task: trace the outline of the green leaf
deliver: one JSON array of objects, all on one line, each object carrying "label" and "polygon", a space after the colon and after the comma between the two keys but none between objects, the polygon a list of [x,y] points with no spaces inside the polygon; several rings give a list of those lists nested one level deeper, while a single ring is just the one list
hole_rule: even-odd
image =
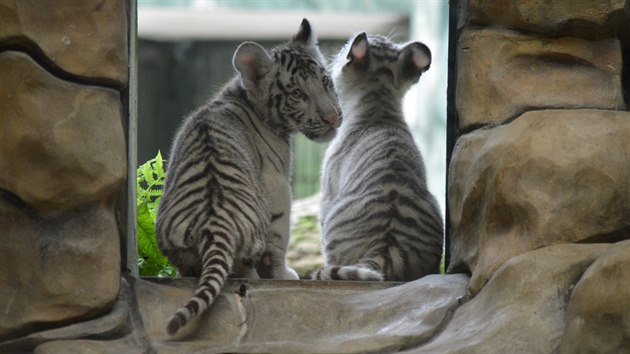
[{"label": "green leaf", "polygon": [[165,172],[163,166],[164,161],[159,150],[157,156],[137,168],[137,217],[138,225],[137,229],[138,241],[138,264],[141,276],[163,276],[174,277],[176,274],[176,269],[161,252],[157,244],[156,238],[155,223],[159,202],[162,195],[165,178]]}]

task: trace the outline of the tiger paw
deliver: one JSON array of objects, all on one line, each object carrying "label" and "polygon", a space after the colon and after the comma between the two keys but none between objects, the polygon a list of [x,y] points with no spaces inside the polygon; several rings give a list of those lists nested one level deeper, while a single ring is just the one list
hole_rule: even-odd
[{"label": "tiger paw", "polygon": [[276,275],[275,279],[292,280],[298,280],[299,278],[297,272],[293,269],[289,267],[285,267],[283,271]]}]

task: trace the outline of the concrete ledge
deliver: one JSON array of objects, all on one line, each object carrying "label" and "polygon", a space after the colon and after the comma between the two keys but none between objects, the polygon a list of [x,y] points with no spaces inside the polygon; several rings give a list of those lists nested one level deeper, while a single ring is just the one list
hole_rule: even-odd
[{"label": "concrete ledge", "polygon": [[410,283],[340,282],[231,279],[208,312],[197,321],[181,340],[167,340],[164,331],[167,319],[191,296],[196,285],[196,279],[140,279],[135,282],[135,290],[145,331],[154,349],[161,353],[199,352],[208,353],[232,352],[317,353],[346,353],[395,351],[416,346],[429,340],[438,332],[460,304],[458,299],[464,296],[468,277],[464,275],[432,275]]}]

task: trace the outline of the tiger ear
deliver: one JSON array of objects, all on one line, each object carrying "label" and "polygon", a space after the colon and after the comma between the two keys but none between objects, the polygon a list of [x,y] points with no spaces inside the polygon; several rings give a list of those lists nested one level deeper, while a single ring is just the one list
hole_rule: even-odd
[{"label": "tiger ear", "polygon": [[233,66],[239,73],[245,85],[252,84],[256,87],[264,77],[269,70],[273,62],[265,49],[255,42],[243,42],[237,49],[233,57]]},{"label": "tiger ear", "polygon": [[293,42],[302,44],[306,46],[312,46],[312,47],[317,45],[317,38],[309,21],[304,17],[299,28],[298,32],[292,39]]},{"label": "tiger ear", "polygon": [[347,65],[349,65],[358,69],[363,70],[367,69],[368,64],[369,52],[369,47],[368,43],[367,34],[364,32],[355,37],[348,53],[347,58],[349,60]]},{"label": "tiger ear", "polygon": [[404,47],[398,60],[400,64],[402,76],[410,79],[414,82],[418,80],[422,73],[423,73],[429,69],[431,62],[431,52],[427,46],[420,42],[413,42]]}]

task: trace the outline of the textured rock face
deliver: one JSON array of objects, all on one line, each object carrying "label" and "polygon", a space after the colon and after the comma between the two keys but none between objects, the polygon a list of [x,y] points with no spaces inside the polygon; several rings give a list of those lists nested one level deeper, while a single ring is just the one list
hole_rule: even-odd
[{"label": "textured rock face", "polygon": [[624,352],[629,335],[627,330],[628,302],[625,284],[630,257],[630,240],[614,244],[565,244],[547,247],[514,257],[501,266],[481,292],[471,299],[466,294],[467,275],[434,275],[406,284],[351,282],[282,281],[266,280],[230,280],[210,310],[195,323],[185,340],[165,340],[164,325],[170,314],[192,295],[196,281],[192,279],[177,279],[155,283],[124,276],[118,301],[110,313],[100,318],[38,333],[0,344],[1,352],[72,353],[223,353],[228,352],[251,353],[355,353],[378,352],[432,353],[597,353]]},{"label": "textured rock face", "polygon": [[[546,1],[540,0],[498,1],[471,0],[459,3],[457,23],[457,63],[455,101],[457,113],[449,117],[456,140],[450,164],[447,189],[450,216],[451,272],[472,272],[468,289],[475,298],[457,310],[452,320],[438,337],[415,352],[470,353],[538,352],[549,353],[615,352],[629,350],[628,309],[625,269],[630,259],[627,243],[621,241],[630,237],[630,139],[630,113],[625,111],[630,91],[628,76],[630,45],[626,39],[630,26],[630,3],[626,0]],[[613,246],[572,244],[593,242],[619,242]]]},{"label": "textured rock face", "polygon": [[594,263],[581,278],[573,291],[568,310],[567,323],[560,348],[560,353],[630,353],[630,298],[628,294],[628,284],[630,284],[630,240],[619,243]]},{"label": "textured rock face", "polygon": [[13,0],[0,3],[0,40],[10,38],[11,46],[36,46],[57,66],[67,73],[80,76],[84,79],[94,79],[111,83],[119,88],[124,88],[128,83],[127,9],[127,2],[120,0],[113,1],[91,0],[80,1],[56,0],[47,0],[29,1]]},{"label": "textured rock face", "polygon": [[[529,110],[560,107],[565,108],[584,108],[625,109],[621,81],[622,64],[620,42],[616,39],[606,39],[595,41],[567,37],[561,38],[541,38],[519,34],[507,30],[483,29],[465,31],[461,36],[458,57],[457,105],[460,121],[460,129],[467,130],[472,126],[507,120]],[[513,2],[487,2],[508,4]]]},{"label": "textured rock face", "polygon": [[121,101],[118,92],[103,88],[84,86],[60,80],[47,72],[25,54],[16,52],[0,53],[0,97],[5,98],[0,104],[0,142],[0,188],[12,192],[31,207],[41,211],[65,211],[85,203],[106,199],[111,200],[121,188],[126,176],[126,156]]},{"label": "textured rock face", "polygon": [[468,278],[463,275],[435,276],[425,277],[417,281],[381,290],[379,284],[314,282],[276,281],[253,282],[248,288],[246,297],[238,295],[238,282],[226,288],[186,342],[164,341],[164,326],[171,314],[192,295],[192,291],[144,283],[137,290],[143,322],[147,332],[158,351],[165,353],[198,352],[211,353],[215,352],[336,353],[391,352],[423,343],[430,339],[448,317],[450,311],[459,306],[457,299],[464,295]]},{"label": "textured rock face", "polygon": [[[57,353],[60,349],[65,353],[223,353],[228,352],[249,353],[262,352],[285,353],[347,353],[390,352],[412,347],[427,341],[443,327],[460,303],[458,299],[464,296],[468,277],[464,275],[432,275],[408,284],[381,283],[254,280],[230,280],[209,311],[196,322],[185,340],[165,340],[164,327],[168,318],[191,294],[196,282],[191,278],[171,280],[168,286],[123,276],[120,298],[111,312],[101,318],[29,335],[29,336],[0,344],[0,352],[19,351],[41,353]],[[245,296],[240,289],[242,284],[246,287]]]},{"label": "textured rock face", "polygon": [[44,1],[3,1],[0,5],[0,305],[0,342],[98,316],[110,310],[118,295],[121,265],[120,245],[121,231],[126,229],[123,204],[120,200],[125,188],[127,161],[124,108],[126,89],[128,83],[127,2],[122,0],[108,1]]},{"label": "textured rock face", "polygon": [[630,195],[628,189],[630,170],[627,159],[630,154],[630,113],[594,110],[549,110],[528,112],[509,124],[492,129],[475,131],[459,138],[451,163],[449,186],[449,202],[453,232],[457,235],[452,241],[452,269],[470,269],[473,274],[470,285],[470,291],[477,293],[498,267],[508,259],[533,249],[559,243],[605,241],[623,238],[630,227]]},{"label": "textured rock face", "polygon": [[469,0],[470,21],[477,24],[492,25],[498,25],[508,28],[516,28],[533,32],[570,35],[588,38],[612,37],[616,33],[620,33],[627,26],[625,22],[630,16],[627,10],[629,4],[627,0],[607,0],[589,1],[561,0],[547,1],[539,0],[499,1]]},{"label": "textured rock face", "polygon": [[2,228],[2,246],[0,250],[0,309],[0,342],[37,329],[47,328],[99,315],[108,309],[117,297],[120,277],[120,251],[117,223],[111,207],[95,204],[85,205],[80,208],[53,216],[41,216],[23,205],[0,197],[0,224]]},{"label": "textured rock face", "polygon": [[558,347],[564,328],[564,320],[568,297],[572,288],[585,270],[602,254],[609,249],[610,245],[575,245],[567,244],[544,248],[516,257],[505,263],[496,273],[492,279],[476,297],[458,309],[452,319],[441,333],[428,344],[408,353],[459,353],[463,354],[486,353],[553,353]]}]

